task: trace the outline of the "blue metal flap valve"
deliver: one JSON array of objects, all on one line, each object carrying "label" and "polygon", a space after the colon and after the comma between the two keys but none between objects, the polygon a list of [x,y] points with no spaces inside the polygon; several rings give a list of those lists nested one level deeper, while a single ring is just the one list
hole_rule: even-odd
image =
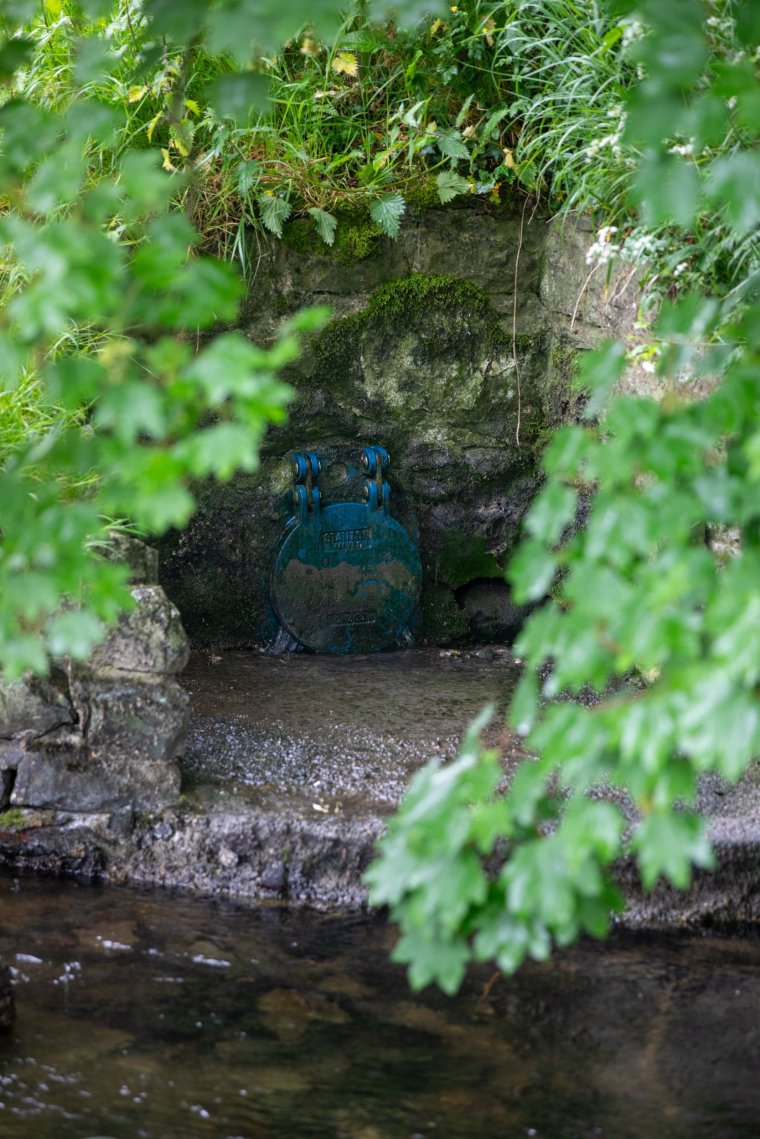
[{"label": "blue metal flap valve", "polygon": [[321,465],[316,454],[312,452],[301,453],[297,452],[291,452],[293,475],[293,479],[295,484],[307,482],[310,479],[315,481],[318,477],[321,469]]},{"label": "blue metal flap valve", "polygon": [[363,500],[367,503],[370,510],[381,510],[388,515],[390,504],[390,487],[388,482],[379,480],[373,481],[366,480],[364,484],[363,493]]},{"label": "blue metal flap valve", "polygon": [[380,496],[378,491],[378,487],[376,482],[365,481],[364,488],[364,499],[367,503],[370,510],[377,510],[380,505]]},{"label": "blue metal flap valve", "polygon": [[364,471],[371,476],[376,476],[379,471],[384,473],[388,469],[390,462],[390,457],[388,452],[383,446],[367,446],[362,451],[362,466]]},{"label": "blue metal flap valve", "polygon": [[304,519],[309,511],[319,512],[321,495],[317,482],[321,467],[317,454],[311,452],[291,452],[293,482],[293,501],[294,515],[300,522]]},{"label": "blue metal flap valve", "polygon": [[317,482],[320,471],[319,458],[312,452],[293,452],[293,515],[281,540],[271,577],[272,604],[282,625],[302,646],[317,651],[335,653],[370,652],[407,642],[420,588],[421,566],[418,549],[403,526],[389,514],[390,487],[384,476],[391,461],[387,450],[379,445],[363,448],[360,461],[365,474],[363,501],[322,502]]},{"label": "blue metal flap valve", "polygon": [[318,513],[320,508],[321,494],[319,488],[315,485],[310,488],[300,485],[296,485],[293,489],[293,503],[294,517],[300,522],[304,521],[310,512]]}]

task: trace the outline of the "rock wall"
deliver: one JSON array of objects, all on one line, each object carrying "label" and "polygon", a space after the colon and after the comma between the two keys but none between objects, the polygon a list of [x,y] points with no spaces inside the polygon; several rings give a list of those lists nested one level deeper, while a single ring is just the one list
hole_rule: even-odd
[{"label": "rock wall", "polygon": [[0,963],[0,1032],[8,1030],[13,1026],[15,1019],[15,1001],[10,970],[8,966]]},{"label": "rock wall", "polygon": [[261,241],[242,325],[253,340],[265,344],[283,319],[307,304],[330,304],[335,317],[311,342],[288,378],[297,392],[288,423],[267,435],[259,471],[223,486],[202,485],[198,512],[185,533],[170,535],[161,545],[162,581],[194,642],[222,647],[257,645],[273,640],[278,628],[269,600],[268,581],[275,550],[288,514],[291,449],[318,451],[325,470],[320,482],[325,502],[356,495],[345,468],[365,444],[381,443],[391,451],[392,510],[419,542],[424,570],[420,638],[439,644],[458,639],[510,639],[524,615],[513,605],[502,576],[524,514],[539,485],[539,456],[552,428],[576,412],[579,397],[571,388],[576,353],[609,331],[626,331],[635,316],[637,296],[633,280],[619,280],[610,289],[600,273],[589,273],[584,254],[593,237],[581,221],[559,223],[519,205],[494,207],[470,202],[408,215],[396,242],[380,237],[367,221],[344,222],[340,244],[332,251],[319,241],[309,220],[292,222],[281,241]]},{"label": "rock wall", "polygon": [[186,731],[188,696],[174,678],[187,662],[188,644],[176,609],[157,582],[157,556],[141,544],[121,539],[121,552],[132,564],[134,608],[122,617],[85,665],[58,660],[47,679],[28,677],[11,684],[0,681],[0,812],[0,821],[10,822],[21,807],[86,812],[104,809],[114,812],[163,807],[177,800],[181,778],[176,760],[183,747]]}]

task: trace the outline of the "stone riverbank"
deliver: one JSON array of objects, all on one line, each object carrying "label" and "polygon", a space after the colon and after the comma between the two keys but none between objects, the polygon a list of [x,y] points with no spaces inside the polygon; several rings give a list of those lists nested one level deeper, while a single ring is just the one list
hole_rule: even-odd
[{"label": "stone riverbank", "polygon": [[[489,737],[503,752],[507,773],[526,760],[518,738],[503,729],[503,709],[519,670],[508,650],[489,648],[464,650],[420,649],[374,656],[329,658],[298,654],[274,655],[243,651],[194,655],[180,682],[192,705],[185,752],[177,760],[183,787],[177,802],[146,807],[120,804],[88,810],[13,806],[0,815],[0,863],[121,883],[171,887],[244,900],[280,900],[322,908],[359,908],[367,902],[362,878],[387,817],[400,800],[412,772],[431,757],[453,758],[466,723],[487,702],[497,707]],[[753,768],[738,787],[728,788],[715,779],[702,781],[701,808],[709,813],[720,868],[713,874],[698,873],[691,889],[682,894],[662,886],[645,896],[632,866],[622,865],[618,873],[630,905],[623,921],[639,925],[732,926],[760,922],[760,772]]]}]

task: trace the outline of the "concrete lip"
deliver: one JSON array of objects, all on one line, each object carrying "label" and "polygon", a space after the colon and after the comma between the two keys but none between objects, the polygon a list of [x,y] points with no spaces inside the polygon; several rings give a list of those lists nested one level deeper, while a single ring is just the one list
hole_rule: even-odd
[{"label": "concrete lip", "polygon": [[[187,746],[181,762],[182,794],[178,804],[153,811],[74,812],[27,809],[0,831],[0,863],[122,882],[167,886],[244,900],[283,900],[323,908],[358,908],[367,903],[362,878],[387,818],[401,800],[412,773],[431,758],[453,759],[466,725],[488,702],[496,708],[487,739],[500,746],[508,773],[527,758],[518,737],[504,728],[504,709],[520,671],[508,649],[490,647],[461,649],[422,648],[362,656],[275,655],[240,651],[194,654],[180,682],[190,695],[191,717]],[[699,806],[709,814],[719,865],[715,873],[698,873],[690,890],[682,894],[663,885],[645,895],[633,864],[622,863],[617,874],[630,904],[622,922],[638,925],[735,926],[760,921],[760,768],[755,767],[732,789],[713,777],[702,779]]]}]

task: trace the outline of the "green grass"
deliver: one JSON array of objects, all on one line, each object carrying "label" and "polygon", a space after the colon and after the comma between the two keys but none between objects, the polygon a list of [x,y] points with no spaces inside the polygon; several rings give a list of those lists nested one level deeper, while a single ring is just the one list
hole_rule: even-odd
[{"label": "green grass", "polygon": [[[47,16],[34,24],[35,54],[23,77],[24,89],[40,102],[60,108],[78,89],[118,107],[125,118],[112,147],[91,147],[92,180],[113,171],[116,157],[130,147],[161,149],[168,171],[189,174],[189,188],[178,190],[178,200],[197,224],[205,250],[239,262],[246,274],[254,272],[256,231],[282,236],[288,219],[307,219],[316,238],[345,251],[348,219],[368,219],[377,231],[395,237],[405,205],[437,204],[463,194],[497,202],[529,196],[551,212],[590,211],[600,224],[617,224],[625,236],[636,224],[628,199],[637,154],[625,140],[621,100],[638,79],[630,48],[638,33],[634,25],[619,22],[604,0],[466,0],[407,28],[371,23],[364,3],[352,6],[332,44],[321,44],[305,30],[273,57],[258,61],[270,84],[267,108],[252,111],[247,124],[217,117],[209,105],[209,85],[232,66],[228,60],[194,50],[181,83],[182,58],[170,49],[136,82],[142,34],[138,0],[122,0],[107,30],[114,57],[104,71],[77,65],[78,43],[103,33],[106,22],[85,22],[68,0],[46,0]],[[676,282],[677,240],[657,229],[654,259],[639,259],[657,298],[699,274],[719,288],[758,266],[757,242],[752,234],[739,241],[714,218],[706,218],[702,236],[689,242],[686,277]],[[714,0],[710,67],[732,57],[731,0]],[[717,148],[729,151],[738,139],[729,135]]]}]

